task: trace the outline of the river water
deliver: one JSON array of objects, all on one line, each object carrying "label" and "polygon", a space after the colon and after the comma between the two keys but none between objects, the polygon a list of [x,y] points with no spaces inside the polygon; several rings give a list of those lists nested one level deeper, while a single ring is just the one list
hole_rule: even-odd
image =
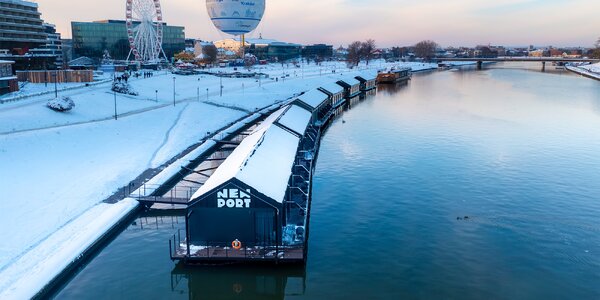
[{"label": "river water", "polygon": [[367,98],[348,111],[329,128],[323,140],[314,182],[308,262],[305,268],[280,268],[220,266],[187,268],[175,265],[169,258],[168,238],[185,223],[181,216],[142,215],[68,281],[54,297],[58,299],[460,299],[600,299],[600,83],[561,71],[540,72],[537,66],[497,64],[480,71],[470,68],[416,75],[407,86],[381,88],[376,96]]}]

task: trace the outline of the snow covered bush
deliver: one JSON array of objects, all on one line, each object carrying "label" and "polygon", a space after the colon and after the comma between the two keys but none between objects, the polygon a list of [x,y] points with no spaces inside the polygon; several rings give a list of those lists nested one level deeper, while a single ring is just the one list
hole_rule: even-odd
[{"label": "snow covered bush", "polygon": [[114,82],[112,86],[112,91],[123,94],[131,95],[136,96],[138,95],[138,93],[134,91],[132,87],[127,83],[123,82]]},{"label": "snow covered bush", "polygon": [[60,97],[48,101],[46,105],[51,109],[55,111],[62,112],[71,110],[75,105],[74,101],[69,97]]}]

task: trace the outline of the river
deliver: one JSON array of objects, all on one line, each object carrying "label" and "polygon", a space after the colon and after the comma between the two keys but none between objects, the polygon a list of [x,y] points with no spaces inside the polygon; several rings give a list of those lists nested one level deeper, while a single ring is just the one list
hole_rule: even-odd
[{"label": "river", "polygon": [[184,218],[151,213],[140,216],[78,272],[53,296],[57,299],[465,299],[600,299],[600,83],[548,67],[548,72],[542,73],[538,65],[496,64],[479,71],[471,68],[415,75],[408,85],[400,87],[381,87],[377,94],[357,104],[333,123],[323,139],[314,181],[308,260],[305,268],[279,268],[222,266],[178,267],[169,259],[168,240],[177,229],[184,227]]}]

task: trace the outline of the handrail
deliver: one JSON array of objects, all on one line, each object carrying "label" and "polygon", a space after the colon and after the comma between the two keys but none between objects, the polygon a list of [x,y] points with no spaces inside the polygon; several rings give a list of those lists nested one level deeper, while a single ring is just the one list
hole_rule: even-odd
[{"label": "handrail", "polygon": [[300,191],[301,193],[307,197],[308,197],[308,193],[306,193],[301,189],[299,187],[291,186],[288,185],[288,187],[292,189],[296,189]]}]

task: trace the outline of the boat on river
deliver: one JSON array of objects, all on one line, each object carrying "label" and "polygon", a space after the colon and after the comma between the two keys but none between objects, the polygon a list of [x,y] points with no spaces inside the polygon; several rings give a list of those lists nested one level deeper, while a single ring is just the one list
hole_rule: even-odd
[{"label": "boat on river", "polygon": [[377,83],[397,83],[404,82],[410,80],[411,76],[411,69],[409,68],[401,68],[397,69],[395,68],[391,68],[391,69],[384,71],[380,72],[377,77]]}]

